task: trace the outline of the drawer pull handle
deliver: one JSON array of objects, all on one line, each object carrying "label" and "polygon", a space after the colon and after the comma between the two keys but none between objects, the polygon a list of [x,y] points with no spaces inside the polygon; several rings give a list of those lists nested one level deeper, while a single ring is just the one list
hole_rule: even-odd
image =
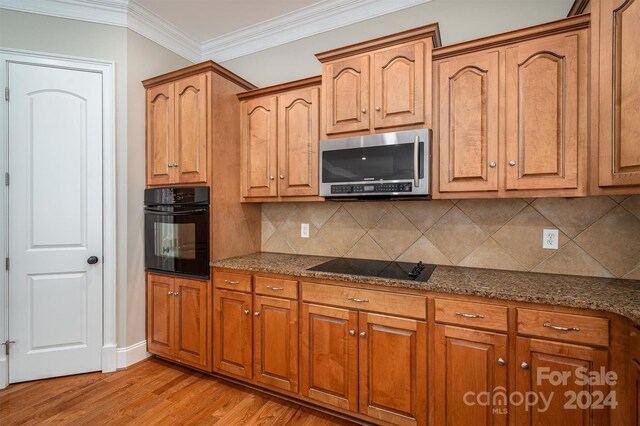
[{"label": "drawer pull handle", "polygon": [[364,299],[348,297],[347,299],[348,301],[352,301],[358,303],[368,303],[369,301],[368,299]]},{"label": "drawer pull handle", "polygon": [[577,327],[565,327],[553,325],[548,322],[543,323],[543,327],[551,328],[551,329],[559,331],[574,331],[579,332],[581,328]]},{"label": "drawer pull handle", "polygon": [[474,318],[483,319],[484,317],[484,315],[476,314],[471,314],[460,312],[455,312],[456,317],[457,316],[460,316],[465,318],[476,319]]},{"label": "drawer pull handle", "polygon": [[235,285],[240,283],[239,281],[229,280],[225,279],[224,282],[228,284],[232,284]]},{"label": "drawer pull handle", "polygon": [[267,286],[266,288],[273,291],[280,291],[284,290],[284,287],[279,287]]}]

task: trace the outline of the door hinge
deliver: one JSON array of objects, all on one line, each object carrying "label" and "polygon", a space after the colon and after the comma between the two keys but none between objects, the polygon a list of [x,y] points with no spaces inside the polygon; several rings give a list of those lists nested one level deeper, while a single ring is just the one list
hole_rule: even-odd
[{"label": "door hinge", "polygon": [[5,347],[5,352],[6,356],[8,356],[10,351],[10,345],[16,343],[15,341],[7,340],[4,342],[0,343],[0,345],[4,345]]},{"label": "door hinge", "polygon": [[8,272],[10,268],[10,261],[9,257],[6,257],[5,260],[5,267]]},{"label": "door hinge", "polygon": [[10,97],[10,91],[9,87],[5,87],[5,100],[8,101],[9,101]]},{"label": "door hinge", "polygon": [[10,176],[9,172],[6,172],[5,175],[5,179],[4,179],[6,187],[7,186],[9,186],[10,182]]}]

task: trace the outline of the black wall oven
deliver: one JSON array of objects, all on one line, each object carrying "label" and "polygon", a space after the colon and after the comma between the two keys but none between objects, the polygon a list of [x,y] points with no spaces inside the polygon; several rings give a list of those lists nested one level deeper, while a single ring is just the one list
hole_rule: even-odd
[{"label": "black wall oven", "polygon": [[203,278],[209,278],[210,271],[209,262],[209,224],[210,220],[209,205],[209,187],[195,186],[193,187],[167,187],[146,189],[144,195],[145,211],[145,267],[147,271],[167,273],[175,275]]}]

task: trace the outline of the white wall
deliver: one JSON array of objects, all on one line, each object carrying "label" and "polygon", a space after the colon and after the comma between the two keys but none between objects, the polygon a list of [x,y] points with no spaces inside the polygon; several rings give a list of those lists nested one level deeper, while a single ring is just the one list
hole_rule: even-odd
[{"label": "white wall", "polygon": [[320,74],[321,67],[314,54],[355,43],[425,25],[439,21],[443,45],[446,45],[551,21],[565,17],[571,6],[573,0],[432,0],[434,1],[349,26],[313,36],[273,48],[221,63],[222,65],[256,85],[262,87]]}]

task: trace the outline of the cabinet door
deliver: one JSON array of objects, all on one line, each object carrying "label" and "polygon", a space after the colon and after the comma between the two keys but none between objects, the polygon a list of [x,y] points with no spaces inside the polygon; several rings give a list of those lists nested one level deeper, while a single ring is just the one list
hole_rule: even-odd
[{"label": "cabinet door", "polygon": [[425,322],[389,316],[365,313],[360,312],[359,317],[360,401],[360,413],[392,424],[420,425],[426,424],[427,388],[427,334]]},{"label": "cabinet door", "polygon": [[578,154],[584,155],[586,147],[586,121],[583,117],[587,107],[586,88],[585,45],[586,31],[546,37],[526,42],[506,49],[506,165],[506,188],[510,190],[517,189],[549,189],[578,188]]},{"label": "cabinet door", "polygon": [[363,55],[325,64],[323,68],[323,75],[325,115],[326,133],[331,134],[368,130],[370,126],[369,109],[369,79],[370,55]]},{"label": "cabinet door", "polygon": [[378,51],[373,54],[373,85],[374,129],[424,123],[425,119],[425,102],[430,101],[425,98],[425,72],[431,72],[425,65],[425,41],[418,41]]},{"label": "cabinet door", "polygon": [[440,191],[498,191],[499,97],[499,51],[491,51],[465,55],[441,61],[436,64],[438,76],[439,130],[440,166]]},{"label": "cabinet door", "polygon": [[[592,401],[601,400],[594,395],[594,391],[601,391],[604,396],[608,394],[607,387],[580,383],[580,378],[576,373],[576,368],[584,368],[586,373],[603,369],[607,366],[607,351],[589,347],[527,338],[518,337],[516,343],[516,391],[524,395],[531,395],[535,393],[538,397],[538,404],[527,409],[524,404],[515,405],[516,425],[596,425],[607,424],[608,410],[600,409],[580,408],[579,404],[589,399],[587,393],[593,395]],[[556,380],[562,375],[566,376],[566,380]],[[578,395],[578,400],[572,399],[571,395]],[[565,407],[565,403],[574,405]],[[553,374],[553,378],[549,378],[549,374]],[[548,401],[548,406],[543,400]]]},{"label": "cabinet door", "polygon": [[252,327],[251,323],[252,317],[252,307],[251,294],[215,289],[214,296],[214,368],[217,372],[228,373],[250,379],[252,375]]},{"label": "cabinet door", "polygon": [[507,425],[507,398],[507,335],[443,325],[436,325],[434,370],[435,376],[435,417],[437,425]]},{"label": "cabinet door", "polygon": [[278,142],[279,196],[307,196],[318,195],[318,160],[319,138],[319,87],[314,87],[288,92],[278,97]]},{"label": "cabinet door", "polygon": [[175,159],[176,183],[203,183],[207,181],[207,146],[209,127],[208,118],[210,114],[209,107],[209,75],[205,73],[178,80],[175,84],[176,88],[176,98],[175,102],[176,114]]},{"label": "cabinet door", "polygon": [[147,185],[165,185],[173,183],[175,178],[174,158],[175,121],[174,108],[174,83],[169,83],[148,89],[146,95],[147,102],[146,113],[146,149]]},{"label": "cabinet door", "polygon": [[147,274],[147,348],[149,352],[162,356],[169,357],[174,357],[174,322],[173,295],[174,279],[163,275]]},{"label": "cabinet door", "polygon": [[301,350],[301,390],[303,396],[350,411],[357,412],[358,408],[358,315],[356,311],[315,305],[304,303],[302,307],[301,324],[301,337],[302,341]]},{"label": "cabinet door", "polygon": [[241,121],[242,130],[241,143],[242,161],[241,165],[243,197],[264,197],[277,196],[277,186],[275,181],[277,170],[277,97],[270,96],[261,98],[253,99],[242,102]]},{"label": "cabinet door", "polygon": [[640,364],[636,361],[631,361],[631,379],[630,383],[631,395],[631,420],[630,425],[640,425]]},{"label": "cabinet door", "polygon": [[211,370],[211,331],[209,327],[211,320],[211,296],[209,290],[211,286],[209,281],[190,280],[175,278],[175,294],[174,298],[175,308],[175,354],[180,361],[198,368],[206,370]]},{"label": "cabinet door", "polygon": [[599,50],[600,58],[599,64],[600,70],[598,90],[599,96],[599,186],[609,186],[640,185],[640,91],[637,86],[640,79],[640,39],[637,34],[640,23],[640,0],[600,0],[599,4],[600,36]]},{"label": "cabinet door", "polygon": [[263,296],[255,296],[254,312],[254,379],[261,383],[291,392],[298,392],[298,303],[292,300],[275,298]]}]

